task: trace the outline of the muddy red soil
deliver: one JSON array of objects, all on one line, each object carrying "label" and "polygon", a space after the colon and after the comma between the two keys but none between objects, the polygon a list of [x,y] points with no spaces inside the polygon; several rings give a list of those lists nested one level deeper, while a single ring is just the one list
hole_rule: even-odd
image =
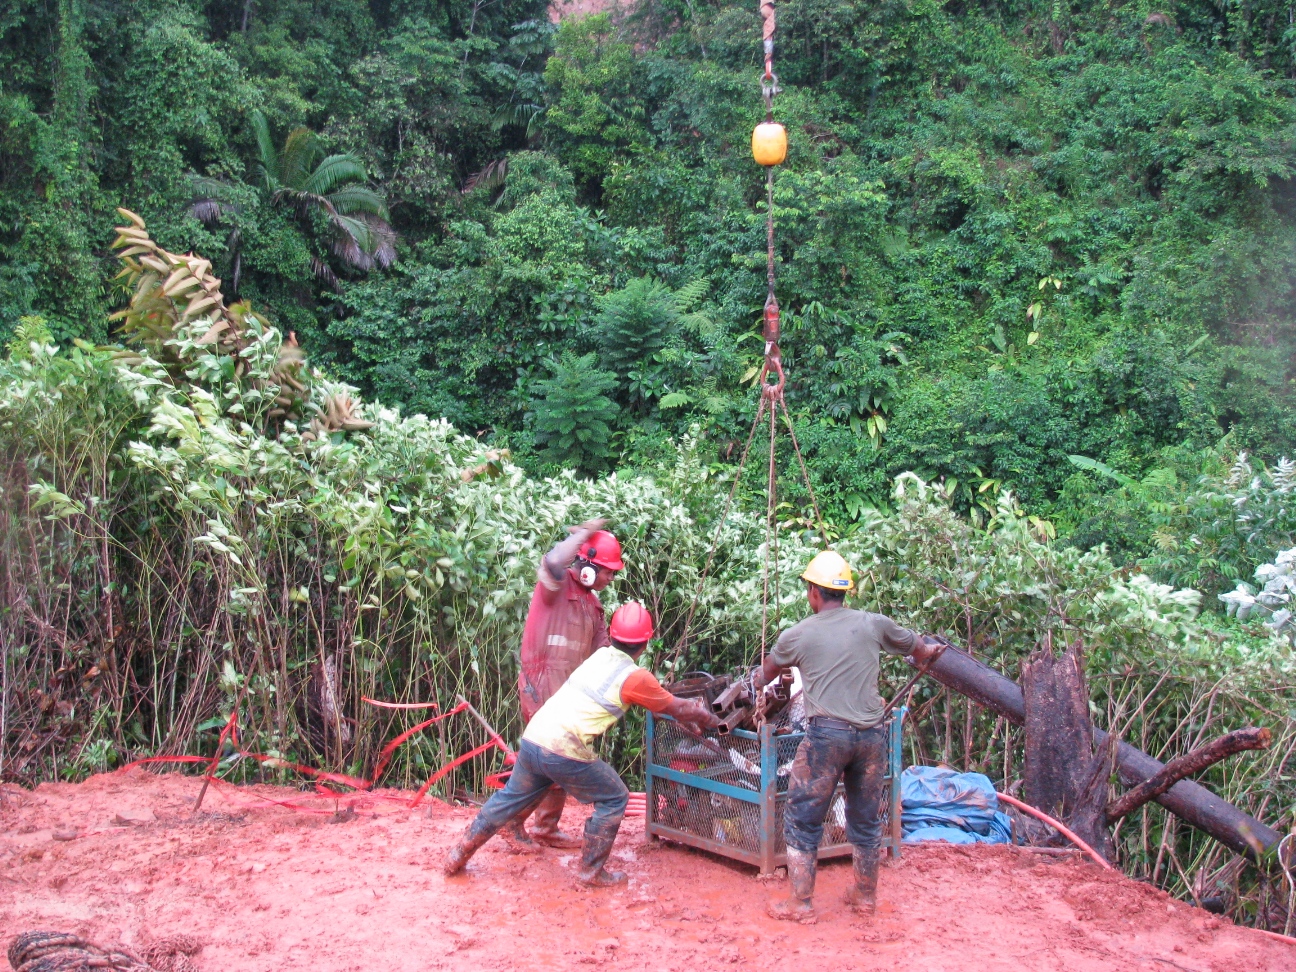
[{"label": "muddy red soil", "polygon": [[[869,924],[849,913],[840,900],[851,872],[844,862],[821,868],[819,922],[811,927],[779,923],[764,915],[765,902],[787,884],[759,882],[751,869],[682,847],[644,844],[642,820],[626,820],[612,862],[631,875],[625,888],[591,890],[576,885],[572,852],[513,853],[500,837],[484,846],[463,876],[445,880],[438,869],[445,849],[469,822],[473,810],[435,803],[411,812],[396,801],[410,797],[393,791],[354,799],[356,813],[335,822],[330,804],[283,788],[211,789],[200,814],[189,812],[201,783],[191,776],[151,774],[139,769],[93,777],[82,784],[46,784],[31,792],[5,787],[0,802],[0,949],[18,932],[39,929],[72,931],[97,944],[141,948],[153,940],[186,932],[206,943],[194,961],[201,972],[560,969],[616,964],[649,970],[708,972],[715,967],[818,969],[997,970],[1184,970],[1266,972],[1296,968],[1296,948],[1237,927],[1086,861],[1042,857],[1012,848],[916,847],[882,870],[879,916]],[[306,803],[321,812],[303,813],[269,804],[268,799]],[[566,824],[577,829],[586,810],[570,804]]]}]

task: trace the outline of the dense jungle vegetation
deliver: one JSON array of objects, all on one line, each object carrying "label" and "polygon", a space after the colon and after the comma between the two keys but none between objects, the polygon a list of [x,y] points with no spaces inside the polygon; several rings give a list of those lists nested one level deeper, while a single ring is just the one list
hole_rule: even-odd
[{"label": "dense jungle vegetation", "polygon": [[[466,432],[507,448],[530,470],[633,468],[660,458],[668,440],[700,422],[721,462],[749,424],[764,263],[763,181],[746,148],[760,114],[756,5],[647,0],[624,13],[552,24],[535,0],[452,3],[344,0],[214,3],[197,0],[19,0],[0,23],[0,330],[40,315],[57,341],[108,338],[115,264],[107,250],[118,204],[138,212],[164,247],[207,255],[232,296],[249,299],[332,373],[386,404],[447,419]],[[791,129],[791,157],[778,176],[776,208],[791,406],[830,517],[844,526],[887,499],[891,479],[905,469],[957,484],[962,509],[1005,486],[1082,547],[1105,541],[1122,561],[1149,553],[1155,526],[1107,494],[1113,482],[1072,466],[1067,455],[1089,456],[1130,477],[1192,482],[1220,443],[1271,460],[1291,449],[1293,408],[1293,23],[1286,5],[960,3],[796,1],[780,7],[778,115]]]},{"label": "dense jungle vegetation", "polygon": [[[765,258],[764,180],[747,147],[760,116],[756,4],[657,2],[555,25],[540,2],[16,0],[0,17],[0,434],[6,461],[0,481],[0,779],[73,778],[150,753],[214,752],[219,726],[237,709],[247,749],[362,774],[405,721],[361,699],[452,701],[461,690],[515,737],[514,653],[538,558],[568,523],[604,514],[625,541],[629,567],[606,599],[644,598],[662,624],[650,658],[661,671],[749,663],[761,646],[763,468],[751,469],[725,507],[754,407]],[[1287,5],[1128,4],[792,1],[781,6],[777,113],[792,137],[775,189],[789,410],[832,535],[863,576],[859,603],[953,638],[1008,673],[1047,635],[1084,641],[1098,722],[1163,758],[1245,723],[1271,727],[1273,749],[1214,767],[1203,781],[1281,829],[1293,824],[1293,556],[1293,310],[1296,27]],[[1276,868],[1253,868],[1151,806],[1116,834],[1125,869],[1267,927],[1291,927],[1296,886]],[[975,767],[1010,786],[1021,763],[1021,732],[927,683],[916,693],[906,758]],[[781,455],[778,623],[805,610],[792,578],[818,542],[791,452]],[[470,724],[404,746],[386,781],[413,786],[473,738]],[[632,720],[608,737],[607,756],[634,774],[642,728]],[[235,779],[292,778],[229,756],[221,769]],[[446,784],[478,786],[478,765]]]}]

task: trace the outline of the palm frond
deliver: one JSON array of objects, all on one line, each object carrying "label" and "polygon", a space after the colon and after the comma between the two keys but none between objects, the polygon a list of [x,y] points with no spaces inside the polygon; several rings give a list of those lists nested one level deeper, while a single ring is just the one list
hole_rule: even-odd
[{"label": "palm frond", "polygon": [[306,186],[311,176],[317,160],[322,153],[317,136],[309,129],[303,126],[295,129],[286,137],[280,160],[280,180],[283,186],[296,190],[307,191]]},{"label": "palm frond", "polygon": [[335,290],[339,289],[339,283],[338,279],[333,271],[326,262],[313,255],[310,260],[312,269],[316,277],[325,285]]},{"label": "palm frond", "polygon": [[188,208],[189,213],[210,229],[218,224],[223,214],[221,203],[217,199],[210,198],[201,198],[193,201]]},{"label": "palm frond", "polygon": [[472,192],[475,188],[481,187],[491,192],[503,186],[506,182],[508,170],[508,158],[493,161],[476,173],[470,175],[464,185],[461,194],[466,195]]},{"label": "palm frond", "polygon": [[200,175],[196,173],[189,173],[189,180],[194,192],[194,198],[212,198],[222,202],[226,202],[234,188],[230,183],[223,179]]},{"label": "palm frond", "polygon": [[545,106],[533,103],[521,103],[501,107],[492,118],[491,126],[492,130],[497,132],[508,126],[525,126],[527,139],[532,138],[538,126],[538,119],[544,114]]},{"label": "palm frond", "polygon": [[337,231],[329,247],[335,256],[350,268],[363,272],[371,270],[374,264],[373,257],[365,250],[364,245],[370,241],[368,230],[361,225],[356,225],[360,221],[341,216],[335,224]]},{"label": "palm frond", "polygon": [[546,115],[546,108],[542,106],[536,106],[540,109],[531,114],[527,122],[525,136],[528,142],[532,142],[538,137],[541,125]]},{"label": "palm frond", "polygon": [[351,153],[331,155],[323,159],[304,179],[298,188],[323,195],[327,195],[338,187],[351,182],[363,182],[368,178],[364,163],[355,155]]},{"label": "palm frond", "polygon": [[330,219],[337,231],[331,247],[336,256],[354,269],[367,271],[376,266],[386,267],[395,260],[394,246],[396,235],[388,223],[377,217],[368,215],[350,216],[335,214]]},{"label": "palm frond", "polygon": [[337,212],[346,215],[362,213],[373,215],[386,219],[390,218],[385,201],[381,194],[372,189],[362,186],[347,186],[327,195],[327,197]]},{"label": "palm frond", "polygon": [[254,134],[258,151],[258,166],[267,190],[272,191],[278,187],[281,181],[281,171],[280,158],[269,129],[268,123],[263,113],[258,109],[253,109],[249,114],[249,122]]},{"label": "palm frond", "polygon": [[336,215],[336,211],[327,197],[288,188],[281,188],[272,195],[272,203],[277,204],[285,201],[294,208],[300,215],[307,216],[312,209],[321,209],[331,218]]},{"label": "palm frond", "polygon": [[378,217],[371,215],[363,215],[358,218],[368,224],[375,246],[371,254],[376,265],[384,269],[390,266],[396,259],[395,245],[397,238],[397,233],[389,223]]},{"label": "palm frond", "polygon": [[210,229],[216,226],[222,218],[229,214],[236,214],[242,211],[242,206],[230,198],[233,188],[229,183],[221,179],[194,174],[190,174],[189,178],[194,191],[187,211]]}]

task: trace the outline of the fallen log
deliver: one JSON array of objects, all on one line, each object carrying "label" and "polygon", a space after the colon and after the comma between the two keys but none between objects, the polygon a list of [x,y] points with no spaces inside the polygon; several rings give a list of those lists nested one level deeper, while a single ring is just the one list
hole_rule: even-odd
[{"label": "fallen log", "polygon": [[1265,727],[1251,727],[1232,731],[1171,761],[1149,779],[1128,790],[1105,808],[1106,819],[1109,825],[1164,793],[1180,780],[1196,774],[1231,755],[1241,751],[1265,749],[1271,744],[1271,731]]},{"label": "fallen log", "polygon": [[[1208,834],[1236,852],[1258,857],[1278,843],[1280,834],[1198,784],[1184,778],[1153,799],[1185,822]],[[1017,683],[952,646],[931,662],[926,672],[946,687],[990,708],[1016,725],[1025,725],[1025,707],[1023,693]],[[1124,786],[1135,786],[1149,780],[1164,768],[1165,764],[1123,741],[1116,748],[1117,773]],[[1108,735],[1095,727],[1093,740],[1100,746],[1106,741]],[[922,661],[911,656],[905,659],[916,668]]]}]

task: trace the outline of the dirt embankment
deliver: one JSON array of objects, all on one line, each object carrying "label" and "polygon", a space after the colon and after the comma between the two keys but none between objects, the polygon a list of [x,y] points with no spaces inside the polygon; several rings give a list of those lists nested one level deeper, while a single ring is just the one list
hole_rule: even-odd
[{"label": "dirt embankment", "polygon": [[[518,856],[499,837],[484,847],[461,878],[444,879],[437,868],[445,849],[471,819],[472,811],[438,804],[410,813],[393,799],[360,798],[350,819],[295,812],[266,803],[264,799],[301,800],[301,793],[273,788],[209,791],[202,815],[188,812],[200,783],[190,776],[156,776],[137,770],[24,792],[6,787],[0,805],[0,949],[20,930],[73,931],[98,944],[140,948],[155,939],[187,932],[206,943],[194,961],[201,972],[558,969],[617,964],[650,970],[706,971],[719,967],[844,969],[993,970],[1183,970],[1268,972],[1296,968],[1296,949],[1174,901],[1162,893],[1084,862],[1040,857],[1009,848],[920,847],[882,870],[880,915],[871,925],[854,918],[839,901],[851,874],[844,862],[821,869],[818,925],[790,926],[765,917],[764,902],[787,885],[755,881],[753,871],[688,849],[643,843],[642,820],[626,821],[613,860],[631,875],[627,888],[589,891],[573,882],[574,853],[549,850]],[[567,825],[578,827],[584,808],[569,806]]]},{"label": "dirt embankment", "polygon": [[565,19],[578,18],[614,9],[618,6],[617,0],[552,0],[549,6],[549,15],[551,20],[555,22]]}]

